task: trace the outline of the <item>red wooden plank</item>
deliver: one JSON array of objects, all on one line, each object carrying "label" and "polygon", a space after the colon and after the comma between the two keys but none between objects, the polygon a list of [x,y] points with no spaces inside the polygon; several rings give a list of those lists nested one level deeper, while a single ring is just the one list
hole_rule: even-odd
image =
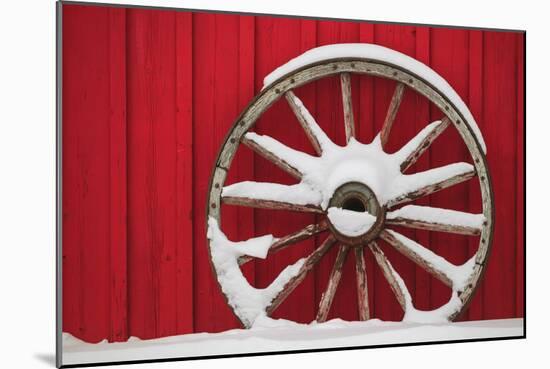
[{"label": "red wooden plank", "polygon": [[128,282],[130,286],[128,295],[129,307],[129,331],[130,335],[142,338],[151,338],[156,336],[156,316],[154,308],[155,300],[153,279],[158,280],[154,274],[152,256],[152,228],[153,220],[148,205],[146,184],[144,180],[147,176],[151,163],[149,156],[151,149],[149,134],[146,129],[152,118],[147,100],[148,83],[143,76],[150,42],[146,38],[149,29],[144,25],[148,19],[150,28],[150,13],[129,8],[127,12],[127,55],[128,59],[127,72],[127,97],[128,101],[127,110],[128,134],[127,138],[128,184]]},{"label": "red wooden plank", "polygon": [[[338,76],[322,79],[317,84],[317,119],[320,125],[333,140],[342,146],[345,142],[345,134],[343,108],[340,77]],[[358,320],[355,268],[354,252],[349,254],[344,265],[341,279],[328,315],[328,319],[339,318],[346,320]],[[359,23],[330,21],[319,21],[317,27],[317,46],[339,43],[351,43],[360,41]],[[318,306],[322,293],[325,291],[331,271],[336,260],[338,248],[334,247],[321,261],[316,276],[316,306]],[[351,74],[351,81],[353,108],[356,126],[358,122],[360,101],[359,88],[359,78]]]},{"label": "red wooden plank", "polygon": [[63,60],[64,64],[63,97],[63,196],[64,312],[64,330],[90,342],[97,342],[109,336],[110,324],[110,229],[110,159],[109,142],[110,102],[109,13],[107,8],[99,7],[63,6],[63,18]]},{"label": "red wooden plank", "polygon": [[[468,31],[448,28],[435,28],[430,31],[431,39],[431,67],[444,78],[448,81],[455,91],[466,101],[468,96],[469,49],[469,36]],[[466,146],[455,128],[451,126],[441,134],[431,147],[430,167],[439,167],[447,164],[466,161],[471,162]],[[430,232],[432,250],[452,263],[459,265],[469,260],[468,250],[469,238],[465,236],[438,232]],[[460,184],[430,196],[432,206],[462,211],[468,211],[468,184]],[[433,277],[431,283],[431,303],[433,309],[447,302],[451,294],[451,290]],[[439,109],[432,104],[432,120],[439,119],[444,115]]]},{"label": "red wooden plank", "polygon": [[[416,308],[428,311],[431,307],[431,282],[430,284],[431,276],[419,267],[415,267],[414,302]],[[430,38],[431,28],[427,27],[416,27],[416,41],[415,58],[426,65],[430,65],[430,53],[431,49]],[[416,113],[414,116],[414,124],[416,132],[418,132],[425,127],[427,123],[431,122],[430,105],[429,101],[424,97],[419,94],[413,94]],[[417,161],[413,167],[408,170],[411,172],[417,172],[427,170],[431,168],[430,159],[431,155],[428,149]],[[431,248],[430,236],[431,232],[416,230],[415,234],[417,242],[428,248]],[[417,200],[418,205],[430,206],[430,197]]]},{"label": "red wooden plank", "polygon": [[[62,330],[82,338],[80,327],[80,303],[84,289],[80,288],[80,271],[79,218],[79,202],[81,195],[81,179],[79,175],[79,157],[77,153],[78,127],[75,123],[79,121],[79,111],[82,92],[80,86],[76,81],[81,67],[79,55],[76,51],[79,41],[80,33],[78,29],[79,22],[78,15],[78,8],[63,5],[63,76],[63,109],[62,114],[63,128],[62,132],[63,150],[62,165],[63,169],[62,188],[63,186],[62,209],[63,232],[62,237],[62,266],[63,278],[62,282],[63,314]],[[75,76],[69,80],[67,76]]]},{"label": "red wooden plank", "polygon": [[176,330],[176,230],[175,226],[176,212],[176,177],[174,169],[176,165],[175,82],[175,16],[173,12],[130,9],[128,13],[128,53],[129,57],[128,84],[128,178],[131,185],[128,190],[129,224],[128,234],[130,247],[129,280],[133,285],[130,291],[130,333],[141,338],[149,338],[174,334]]},{"label": "red wooden plank", "polygon": [[[225,136],[239,113],[240,68],[239,63],[240,25],[239,16],[206,14],[196,13],[193,17],[193,52],[194,78],[201,83],[193,83],[194,111],[194,124],[193,141],[195,145],[193,153],[194,173],[194,252],[193,256],[195,269],[194,277],[194,317],[195,331],[221,331],[237,327],[238,323],[225,301],[210,266],[205,229],[205,204],[211,172],[215,163],[217,153],[224,140]],[[222,210],[222,229],[230,239],[243,239],[239,225],[239,216],[244,212],[234,207],[225,206]],[[237,157],[230,170],[231,181],[246,175]]]},{"label": "red wooden plank", "polygon": [[[257,93],[262,87],[264,77],[275,68],[306,50],[315,46],[315,23],[311,21],[266,17],[256,17],[256,23],[255,54],[256,52],[255,85]],[[281,99],[265,113],[263,117],[258,121],[254,130],[274,137],[294,148],[313,151],[298,122],[288,106],[285,99]],[[314,280],[312,272],[305,279],[277,309],[274,313],[274,317],[280,317],[308,323],[314,319],[316,310],[314,298]],[[291,214],[290,212],[258,210],[255,218],[256,234],[273,234],[278,237],[286,235],[314,222],[315,216],[308,214]],[[307,255],[313,250],[315,240],[311,239],[302,242],[270,257],[266,260],[257,262],[256,267],[256,286],[265,288],[288,265]],[[285,183],[296,183],[293,179],[261,157],[255,156],[255,180]],[[316,115],[313,85],[302,88],[295,91],[314,116]]]},{"label": "red wooden plank", "polygon": [[516,262],[515,258],[516,222],[516,187],[515,183],[517,155],[516,143],[517,125],[517,101],[515,76],[517,71],[516,46],[516,34],[500,32],[484,32],[483,77],[483,115],[485,131],[484,135],[487,141],[489,167],[493,180],[495,208],[495,228],[492,251],[488,264],[485,282],[483,309],[484,309],[483,319],[510,318],[515,315],[515,304]]},{"label": "red wooden plank", "polygon": [[[356,132],[357,132],[357,137],[360,142],[366,143],[370,142],[374,138],[376,133],[374,123],[374,110],[375,98],[373,77],[361,76],[359,79],[359,95],[358,112]],[[368,23],[359,23],[359,42],[364,43],[374,43],[374,24]]]},{"label": "red wooden plank", "polygon": [[111,309],[109,341],[124,341],[128,339],[127,322],[127,270],[126,266],[127,254],[127,206],[126,199],[127,195],[126,160],[126,34],[126,11],[122,8],[109,8],[108,12],[109,22],[109,99],[110,115],[109,119],[110,133],[109,141],[110,151],[109,165],[110,169],[110,269],[110,305]]},{"label": "red wooden plank", "polygon": [[176,262],[177,274],[176,289],[172,292],[176,295],[177,333],[193,333],[193,205],[193,164],[192,160],[193,154],[193,108],[192,83],[193,79],[192,60],[192,14],[187,12],[176,12],[175,17],[175,40],[176,66],[175,70],[176,80],[176,169]]},{"label": "red wooden plank", "polygon": [[[369,76],[361,76],[359,79],[359,115],[357,119],[357,136],[360,142],[367,143],[372,141],[377,133],[374,118],[375,104],[376,98],[374,88],[374,78]],[[368,249],[364,249],[364,257],[366,266],[367,280],[369,296],[369,301],[370,317],[376,316],[375,291],[378,284],[376,277],[375,269],[378,268],[373,256]],[[359,28],[359,41],[362,43],[373,43],[375,38],[374,29],[374,24],[368,23],[360,23]]]},{"label": "red wooden plank", "polygon": [[194,210],[194,227],[193,254],[194,276],[194,329],[199,332],[213,330],[220,318],[216,313],[215,304],[220,303],[220,299],[214,299],[219,293],[212,275],[205,236],[205,221],[204,205],[208,188],[208,179],[212,164],[215,159],[214,153],[219,142],[213,138],[221,136],[219,125],[215,120],[213,104],[214,100],[215,72],[215,61],[218,54],[214,29],[217,27],[216,16],[208,14],[193,14],[193,76],[195,80],[203,83],[193,83],[193,112],[194,118],[193,143],[200,143],[200,147],[194,147],[193,153],[194,175],[193,182],[194,188],[193,201],[195,205]]},{"label": "red wooden plank", "polygon": [[[220,135],[219,130],[214,120],[212,103],[214,99],[214,64],[216,47],[214,29],[216,25],[216,19],[214,15],[204,14],[193,14],[193,79],[202,83],[193,83],[193,143],[200,143],[200,147],[193,147],[193,163],[194,167],[193,188],[194,217],[193,224],[194,235],[193,244],[193,254],[194,276],[193,287],[194,299],[194,331],[209,331],[214,324],[213,320],[220,319],[215,314],[214,302],[212,296],[216,295],[216,286],[211,274],[212,270],[209,263],[207,245],[205,241],[205,217],[204,206],[200,205],[205,203],[208,189],[208,173],[211,169],[215,149],[216,141],[212,142],[214,137]],[[211,159],[206,162],[200,159],[206,155]]]},{"label": "red wooden plank", "polygon": [[[483,117],[483,31],[469,31],[469,79],[468,106],[483,134],[485,130],[485,123]],[[470,304],[468,311],[468,318],[471,320],[481,320],[483,312],[483,297],[484,283],[482,282],[479,286]],[[468,195],[470,212],[481,212],[481,196],[479,186],[479,182],[472,180],[469,184],[469,191]],[[479,244],[479,238],[471,237],[469,243],[469,252],[472,254],[477,251]]]},{"label": "red wooden plank", "polygon": [[[403,96],[402,102],[395,119],[385,151],[390,152],[396,151],[417,133],[415,126],[409,117],[414,116],[415,112],[415,106],[414,93],[406,89]],[[416,52],[416,27],[380,24],[375,24],[375,42],[380,45],[388,47],[414,57]],[[377,285],[375,289],[375,300],[376,317],[385,320],[400,320],[403,315],[403,312],[379,268],[376,268]],[[380,131],[383,122],[396,85],[394,81],[376,78],[374,86],[376,95],[375,116],[376,133]],[[416,267],[412,262],[384,243],[379,242],[389,260],[401,276],[410,290],[414,291]],[[414,239],[415,230],[399,229],[403,234]]]},{"label": "red wooden plank", "polygon": [[[311,32],[305,32],[306,27],[311,30],[315,23],[309,22],[303,23],[299,20],[279,19],[268,17],[257,17],[256,22],[256,33],[255,44],[256,56],[255,87],[257,92],[262,88],[264,76],[277,66],[300,54],[303,48],[309,48],[314,45],[315,39],[311,39]],[[309,146],[296,119],[286,104],[286,100],[282,99],[265,114],[257,124],[254,130],[271,135],[291,146],[302,149]],[[311,274],[296,289],[275,311],[274,316],[288,318],[306,322],[310,322],[314,318],[313,281]],[[313,241],[305,241],[291,248],[270,257],[266,260],[257,262],[256,269],[256,286],[264,287],[271,283],[282,269],[308,253],[313,249]],[[304,216],[284,212],[264,211],[256,211],[255,221],[257,234],[271,233],[280,236],[290,233],[308,224],[313,222],[314,216],[310,215]],[[293,182],[289,177],[260,157],[255,157],[255,179],[279,182]],[[312,92],[310,88],[296,90],[297,96],[301,98],[314,115],[316,106],[312,104]],[[297,134],[298,139],[293,139],[292,134]],[[304,301],[304,305],[297,304],[298,301]],[[271,219],[277,219],[276,225]],[[313,27],[313,38],[316,31]]]},{"label": "red wooden plank", "polygon": [[[251,16],[239,16],[239,45],[238,64],[239,68],[238,75],[238,95],[237,110],[239,114],[254,97],[255,93],[255,18]],[[238,239],[246,239],[255,233],[254,219],[255,215],[254,209],[243,208],[235,208],[237,219],[241,219],[237,224]],[[254,154],[251,150],[245,149],[239,150],[238,161],[234,167],[239,171],[236,173],[239,181],[246,180],[252,180],[254,177]],[[255,263],[249,263],[242,268],[243,272],[253,286],[255,282]]]},{"label": "red wooden plank", "polygon": [[158,263],[158,303],[157,312],[158,316],[157,329],[157,336],[166,336],[175,334],[177,318],[176,313],[176,230],[176,174],[174,170],[177,162],[176,119],[175,100],[176,96],[175,75],[176,66],[175,61],[175,12],[159,11],[152,16],[152,39],[152,69],[155,73],[151,75],[151,108],[155,115],[151,122],[153,145],[153,173],[158,183],[149,184],[149,190],[154,202],[156,223],[154,231],[154,246]]},{"label": "red wooden plank", "polygon": [[524,230],[525,209],[524,198],[525,184],[524,153],[525,148],[524,143],[525,136],[524,127],[525,122],[524,119],[525,109],[524,105],[525,93],[524,89],[525,77],[525,59],[525,34],[521,33],[516,36],[517,42],[517,68],[516,81],[517,85],[516,89],[517,93],[517,136],[516,151],[517,155],[516,196],[516,225],[517,229],[516,240],[516,313],[516,317],[524,317],[524,300],[525,296],[524,283],[524,262],[525,258],[524,251],[525,245],[524,241],[525,237]]}]

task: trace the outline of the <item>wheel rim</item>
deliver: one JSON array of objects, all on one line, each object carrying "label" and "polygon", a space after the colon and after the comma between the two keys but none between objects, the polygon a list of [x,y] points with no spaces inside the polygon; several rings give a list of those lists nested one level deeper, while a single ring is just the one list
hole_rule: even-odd
[{"label": "wheel rim", "polygon": [[[292,90],[321,78],[340,75],[344,112],[344,124],[348,146],[355,143],[355,128],[351,99],[350,72],[394,80],[398,82],[379,137],[381,149],[386,143],[405,88],[411,88],[425,97],[440,109],[444,118],[437,124],[430,124],[410,142],[418,140],[399,165],[401,173],[413,164],[439,135],[451,124],[456,128],[472,156],[473,170],[454,171],[452,175],[442,176],[439,181],[382,201],[375,195],[375,204],[369,203],[372,194],[376,193],[363,181],[358,184],[368,188],[356,192],[364,196],[354,196],[375,219],[372,226],[362,233],[350,237],[339,230],[331,220],[327,219],[272,242],[269,252],[272,253],[321,232],[329,231],[326,241],[304,260],[296,272],[264,307],[264,313],[270,315],[335,243],[341,244],[325,292],[322,296],[316,320],[325,321],[342,273],[342,266],[350,249],[354,249],[357,280],[359,316],[360,320],[369,319],[368,296],[363,248],[370,249],[404,312],[407,319],[418,321],[453,320],[466,308],[480,282],[489,253],[492,240],[494,214],[492,188],[485,156],[469,122],[446,95],[405,67],[374,60],[357,58],[338,58],[311,64],[285,75],[265,88],[245,109],[230,131],[219,153],[211,179],[207,210],[208,220],[214,220],[219,228],[221,203],[272,209],[279,209],[326,214],[328,208],[346,204],[343,198],[355,181],[340,183],[323,205],[308,203],[285,202],[241,196],[222,196],[225,180],[238,147],[241,142],[301,181],[304,172],[293,166],[292,160],[282,160],[277,150],[254,135],[246,135],[263,113],[281,97],[285,97],[318,155],[323,156],[324,139],[316,123]],[[376,243],[379,237],[452,289],[451,299],[439,309],[437,317],[416,309],[406,285]],[[391,211],[396,205],[406,203],[477,176],[480,185],[483,213],[475,219],[462,214],[449,223],[433,222],[433,215],[414,205],[406,205],[399,211]],[[399,225],[413,228],[480,236],[478,250],[470,260],[459,266],[439,262],[438,256],[397,232],[385,229],[385,225]],[[227,281],[219,279],[220,269],[213,257],[213,239],[209,237],[210,259],[222,291],[230,307],[245,327],[250,327],[262,312],[243,313],[226,288]],[[242,255],[237,259],[239,266],[253,259],[250,256]],[[442,216],[453,216],[445,209],[439,209]]]}]

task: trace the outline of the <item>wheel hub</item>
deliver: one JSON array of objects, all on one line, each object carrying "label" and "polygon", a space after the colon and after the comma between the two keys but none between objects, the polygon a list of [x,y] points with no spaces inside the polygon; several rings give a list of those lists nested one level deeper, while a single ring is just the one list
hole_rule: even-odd
[{"label": "wheel hub", "polygon": [[367,213],[376,218],[371,226],[359,234],[350,235],[349,233],[343,232],[341,227],[336,224],[329,218],[329,225],[333,233],[338,240],[350,246],[359,247],[366,245],[377,237],[383,226],[385,218],[385,209],[381,207],[373,191],[365,184],[358,182],[348,182],[337,188],[332,197],[329,203],[329,208],[339,208],[349,212],[358,213],[357,216]]}]

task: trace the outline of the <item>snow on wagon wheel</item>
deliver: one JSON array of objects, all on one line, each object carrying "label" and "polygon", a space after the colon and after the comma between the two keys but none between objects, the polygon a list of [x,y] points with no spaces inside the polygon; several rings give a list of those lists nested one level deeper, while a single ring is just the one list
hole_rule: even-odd
[{"label": "snow on wagon wheel", "polygon": [[[332,246],[340,248],[317,312],[316,322],[325,321],[339,283],[345,258],[352,252],[355,258],[359,319],[369,320],[367,278],[364,258],[367,250],[371,252],[404,312],[404,320],[420,322],[452,321],[467,305],[480,281],[489,254],[493,230],[493,202],[491,184],[485,156],[486,148],[481,134],[469,110],[457,94],[442,77],[425,65],[403,54],[380,46],[367,44],[337,44],[312,49],[278,68],[265,78],[263,91],[254,98],[235,123],[221,149],[211,178],[208,202],[208,236],[211,261],[222,291],[229,305],[245,327],[251,327],[259,317],[269,316],[301,282]],[[220,227],[220,203],[228,205],[318,213],[322,221],[280,238],[268,235],[238,242],[229,241]],[[352,105],[350,75],[356,73],[394,80],[397,84],[379,134],[368,145],[355,140],[355,126]],[[340,76],[344,112],[345,146],[336,145],[320,127],[293,90],[307,83],[333,75]],[[452,292],[449,301],[433,311],[417,310],[405,283],[377,244],[378,238],[383,240],[450,288]],[[441,110],[441,119],[427,125],[397,152],[390,154],[384,151],[405,88],[415,90]],[[265,258],[281,249],[320,233],[327,233],[325,240],[309,255],[286,267],[268,287],[261,289],[251,286],[241,272],[240,266],[255,258]],[[291,148],[269,136],[249,131],[261,115],[279,98],[285,98],[305,133],[318,155],[311,155]],[[462,265],[455,265],[411,239],[391,229],[392,225],[480,237],[476,254]],[[247,181],[223,186],[235,153],[241,143],[296,178],[297,183],[292,185]],[[455,163],[411,174],[403,174],[445,129],[451,126],[457,130],[469,151],[472,163]],[[474,214],[448,209],[420,206],[407,203],[465,181],[477,177],[481,189],[482,214]]]}]

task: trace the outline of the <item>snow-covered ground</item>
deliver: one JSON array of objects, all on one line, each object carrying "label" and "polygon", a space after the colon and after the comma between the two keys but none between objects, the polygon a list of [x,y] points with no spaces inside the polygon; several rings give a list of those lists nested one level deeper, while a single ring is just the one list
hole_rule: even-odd
[{"label": "snow-covered ground", "polygon": [[150,340],[140,340],[132,337],[128,342],[89,344],[79,340],[67,333],[63,337],[63,365],[73,364],[190,357],[231,354],[252,353],[346,347],[454,340],[523,336],[523,319],[506,319],[437,324],[423,324],[396,322],[385,322],[374,319],[367,322],[347,322],[340,320],[333,320],[320,324],[303,325],[285,321],[276,321],[266,318],[264,323],[250,330],[237,329],[219,333],[197,333]]}]

